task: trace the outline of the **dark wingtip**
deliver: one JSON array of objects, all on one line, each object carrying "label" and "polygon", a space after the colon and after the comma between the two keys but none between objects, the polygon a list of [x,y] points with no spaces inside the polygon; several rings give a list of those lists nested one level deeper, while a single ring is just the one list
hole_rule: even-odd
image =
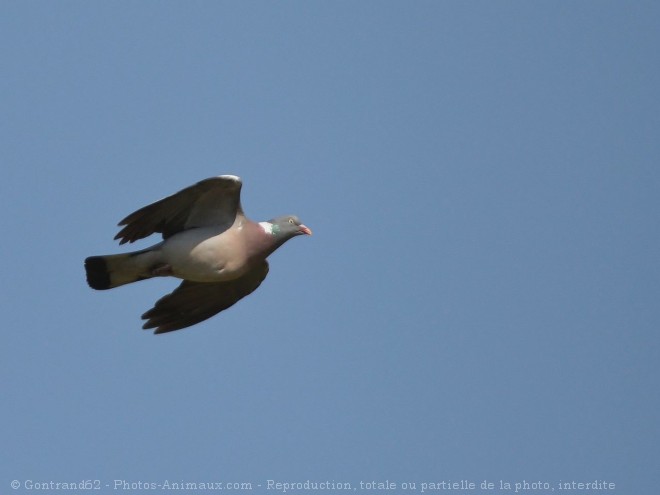
[{"label": "dark wingtip", "polygon": [[105,290],[110,288],[110,277],[107,269],[107,265],[103,257],[99,256],[93,256],[87,258],[85,261],[85,266],[87,282],[90,287],[97,290]]},{"label": "dark wingtip", "polygon": [[142,330],[153,330],[153,335],[161,335],[165,333],[169,333],[179,329],[179,327],[175,326],[174,327],[166,325],[160,325],[151,321],[149,321],[142,326]]},{"label": "dark wingtip", "polygon": [[174,331],[179,330],[179,328],[172,328],[163,326],[156,329],[153,333],[155,335],[162,335],[168,333],[170,333]]},{"label": "dark wingtip", "polygon": [[119,244],[121,245],[125,244],[129,240],[124,233],[124,230],[126,229],[124,229],[118,233],[113,239],[114,240],[119,240]]},{"label": "dark wingtip", "polygon": [[153,330],[153,335],[158,335],[171,332],[179,329],[180,327],[173,325],[161,324],[156,320],[151,318],[150,313],[152,313],[153,309],[142,315],[142,319],[147,321],[143,324],[142,329],[145,330]]}]

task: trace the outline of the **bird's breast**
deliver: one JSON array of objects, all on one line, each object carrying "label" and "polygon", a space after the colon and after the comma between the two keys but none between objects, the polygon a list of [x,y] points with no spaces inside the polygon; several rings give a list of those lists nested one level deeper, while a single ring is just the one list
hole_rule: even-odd
[{"label": "bird's breast", "polygon": [[248,259],[240,237],[226,231],[219,234],[211,229],[194,229],[168,238],[164,244],[162,250],[165,260],[172,268],[173,275],[182,279],[200,282],[215,282],[231,280],[240,277],[248,270]]}]

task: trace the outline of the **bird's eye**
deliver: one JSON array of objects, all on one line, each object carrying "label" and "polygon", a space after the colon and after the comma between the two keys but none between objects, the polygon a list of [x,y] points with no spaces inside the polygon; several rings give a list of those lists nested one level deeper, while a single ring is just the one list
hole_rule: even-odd
[{"label": "bird's eye", "polygon": [[294,219],[292,218],[290,218],[289,221],[290,224],[294,224]]}]

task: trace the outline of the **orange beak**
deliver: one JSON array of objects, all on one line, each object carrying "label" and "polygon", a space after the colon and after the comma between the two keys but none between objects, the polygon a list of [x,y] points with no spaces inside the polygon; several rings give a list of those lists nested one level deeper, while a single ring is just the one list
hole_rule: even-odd
[{"label": "orange beak", "polygon": [[312,231],[306,226],[302,224],[300,225],[299,226],[299,231],[307,235],[312,235]]}]

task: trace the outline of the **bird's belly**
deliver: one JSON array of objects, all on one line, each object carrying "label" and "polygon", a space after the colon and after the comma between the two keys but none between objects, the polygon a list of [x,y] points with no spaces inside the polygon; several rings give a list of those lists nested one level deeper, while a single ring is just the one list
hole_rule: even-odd
[{"label": "bird's belly", "polygon": [[240,256],[227,256],[227,252],[241,252],[226,242],[222,242],[221,235],[215,236],[174,236],[168,239],[163,246],[162,250],[166,263],[170,265],[173,276],[187,280],[199,282],[217,282],[231,280],[239,277],[248,270],[247,261]]}]

